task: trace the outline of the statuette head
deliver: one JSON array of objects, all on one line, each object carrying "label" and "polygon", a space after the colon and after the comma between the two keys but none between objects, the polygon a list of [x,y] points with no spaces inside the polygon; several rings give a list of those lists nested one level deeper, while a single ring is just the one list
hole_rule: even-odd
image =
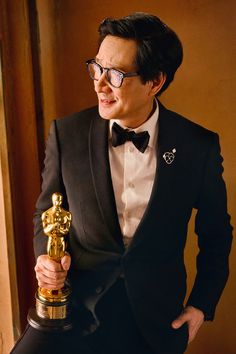
[{"label": "statuette head", "polygon": [[57,207],[61,205],[63,200],[63,197],[61,193],[57,192],[55,193],[53,193],[52,198],[52,202],[54,207]]}]

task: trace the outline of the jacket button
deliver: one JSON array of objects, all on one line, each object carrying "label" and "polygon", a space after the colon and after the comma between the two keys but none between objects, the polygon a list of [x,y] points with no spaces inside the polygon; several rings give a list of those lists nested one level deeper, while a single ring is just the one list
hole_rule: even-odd
[{"label": "jacket button", "polygon": [[96,289],[96,293],[99,294],[103,291],[103,287],[102,286],[98,286]]}]

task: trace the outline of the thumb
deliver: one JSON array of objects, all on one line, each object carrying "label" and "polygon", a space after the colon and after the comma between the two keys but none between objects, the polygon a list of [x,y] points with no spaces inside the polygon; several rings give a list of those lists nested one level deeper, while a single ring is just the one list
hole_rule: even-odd
[{"label": "thumb", "polygon": [[180,316],[175,319],[172,323],[172,328],[177,329],[181,327],[186,321],[187,323],[187,318],[185,317],[187,317],[185,313],[182,313]]},{"label": "thumb", "polygon": [[71,263],[71,258],[69,254],[67,254],[69,253],[65,254],[61,260],[61,264],[63,269],[66,271],[68,271],[70,267]]}]

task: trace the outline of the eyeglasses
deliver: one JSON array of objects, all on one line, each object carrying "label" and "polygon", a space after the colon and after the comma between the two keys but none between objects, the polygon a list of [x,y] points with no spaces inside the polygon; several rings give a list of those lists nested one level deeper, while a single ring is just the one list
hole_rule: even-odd
[{"label": "eyeglasses", "polygon": [[105,70],[106,79],[113,87],[117,88],[121,87],[124,78],[129,77],[139,76],[139,73],[137,72],[124,73],[119,70],[111,68],[104,68],[93,59],[86,61],[87,68],[91,79],[94,80],[98,81],[102,75]]}]

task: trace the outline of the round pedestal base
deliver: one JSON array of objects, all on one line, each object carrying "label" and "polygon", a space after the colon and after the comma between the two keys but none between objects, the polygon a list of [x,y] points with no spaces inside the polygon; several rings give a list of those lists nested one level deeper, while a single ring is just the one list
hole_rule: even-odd
[{"label": "round pedestal base", "polygon": [[38,330],[49,332],[64,332],[72,329],[72,321],[70,317],[62,319],[53,319],[43,318],[39,317],[37,313],[35,308],[31,308],[28,313],[27,319],[29,324],[34,328]]}]

